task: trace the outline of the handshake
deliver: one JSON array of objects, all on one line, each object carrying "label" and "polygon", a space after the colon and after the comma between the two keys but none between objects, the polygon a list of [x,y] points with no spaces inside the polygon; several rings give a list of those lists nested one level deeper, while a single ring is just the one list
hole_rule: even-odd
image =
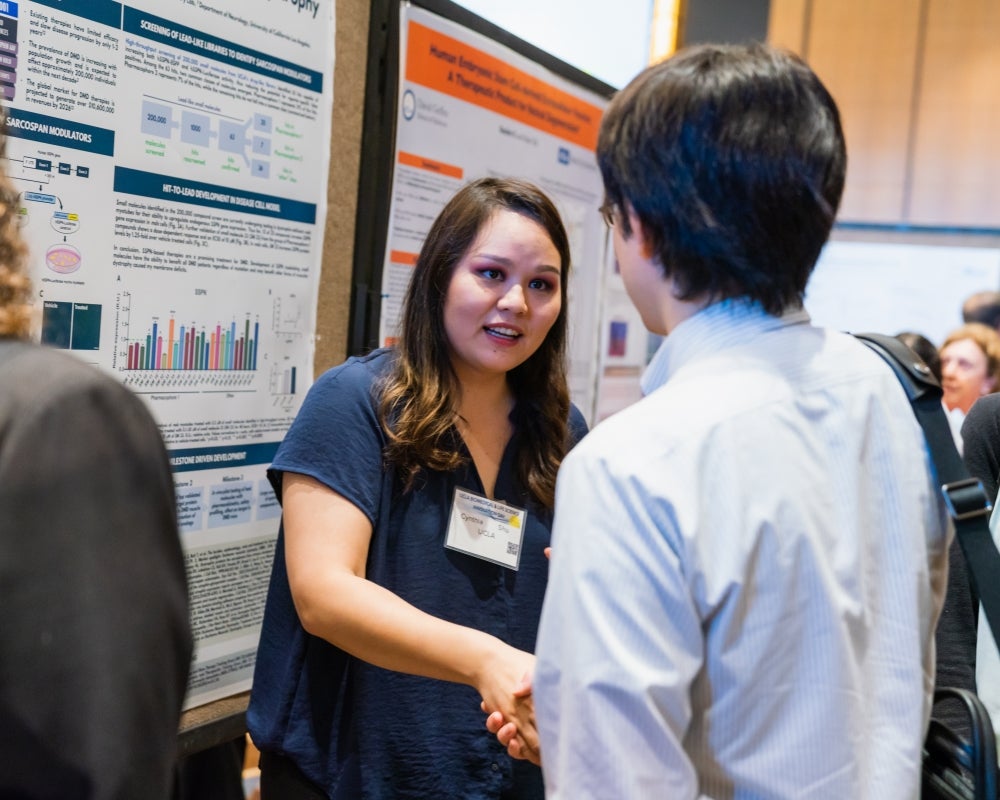
[{"label": "handshake", "polygon": [[513,758],[527,760],[537,765],[541,765],[540,745],[535,720],[534,707],[532,697],[532,673],[529,669],[523,676],[510,695],[510,704],[507,711],[490,707],[485,700],[481,704],[482,711],[487,714],[486,727],[507,749],[508,754]]},{"label": "handshake", "polygon": [[[495,702],[490,702],[485,691],[480,708],[488,715],[485,727],[507,748],[508,753],[512,758],[527,760],[537,765],[541,765],[540,743],[536,726],[532,694],[532,677],[534,666],[534,656],[514,650],[518,658],[527,659],[523,673],[512,691],[499,691]],[[503,672],[505,659],[498,659],[498,671]],[[546,558],[551,558],[552,547],[546,547],[544,551]]]}]

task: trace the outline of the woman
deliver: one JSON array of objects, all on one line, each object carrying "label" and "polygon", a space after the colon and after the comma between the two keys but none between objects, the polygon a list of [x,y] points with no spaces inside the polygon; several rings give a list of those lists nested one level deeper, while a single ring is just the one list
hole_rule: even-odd
[{"label": "woman", "polygon": [[[991,500],[996,496],[996,473],[989,464],[995,457],[990,440],[995,397],[987,404],[976,404],[979,399],[996,391],[1000,385],[1000,336],[995,329],[980,323],[967,323],[949,334],[940,350],[942,371],[943,400],[956,445],[973,477],[981,479]],[[936,686],[965,688],[975,692],[977,688],[977,622],[979,603],[962,550],[956,537],[950,545],[948,579],[945,601],[936,631]],[[942,719],[955,730],[968,734],[968,721],[959,710],[946,706],[941,711]],[[988,693],[985,699],[992,714],[995,708]],[[993,637],[987,636],[984,641],[991,643]]]},{"label": "woman", "polygon": [[948,411],[959,410],[964,416],[978,398],[995,391],[1000,387],[1000,334],[995,330],[980,323],[967,323],[949,334],[940,350],[942,377],[943,400]]},{"label": "woman", "polygon": [[[518,715],[512,692],[533,664],[533,646],[547,574],[546,558],[557,468],[568,447],[586,431],[582,416],[570,403],[564,369],[569,248],[565,230],[551,201],[531,184],[487,177],[462,188],[433,223],[418,259],[405,304],[398,346],[349,360],[317,380],[268,473],[284,508],[247,719],[251,736],[261,750],[261,798],[537,798],[543,795],[540,771],[529,763],[512,761],[484,727],[482,709]],[[530,719],[518,719],[533,734]]]}]

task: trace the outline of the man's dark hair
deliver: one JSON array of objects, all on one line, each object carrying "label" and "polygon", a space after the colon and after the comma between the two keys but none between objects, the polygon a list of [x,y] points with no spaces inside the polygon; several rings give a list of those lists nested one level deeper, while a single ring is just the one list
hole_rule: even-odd
[{"label": "man's dark hair", "polygon": [[978,322],[1000,330],[1000,292],[991,290],[978,292],[965,299],[962,308],[963,322],[967,323]]},{"label": "man's dark hair", "polygon": [[607,202],[616,207],[624,236],[633,234],[626,212],[633,209],[666,277],[673,279],[679,300],[748,298],[774,314],[802,301],[806,283],[832,227],[843,189],[847,155],[839,115],[833,99],[810,68],[793,54],[758,44],[746,46],[703,45],[687,49],[641,73],[613,99],[602,121],[597,150]]}]

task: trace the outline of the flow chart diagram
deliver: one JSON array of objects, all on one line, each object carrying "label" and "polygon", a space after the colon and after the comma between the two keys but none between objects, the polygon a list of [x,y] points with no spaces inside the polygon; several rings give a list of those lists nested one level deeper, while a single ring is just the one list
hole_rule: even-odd
[{"label": "flow chart diagram", "polygon": [[80,215],[75,211],[66,209],[61,196],[50,188],[56,175],[86,179],[90,178],[90,169],[86,166],[48,157],[26,155],[21,158],[7,159],[11,166],[8,170],[8,175],[16,184],[27,183],[38,188],[23,189],[20,193],[21,206],[19,210],[22,224],[27,224],[31,207],[35,205],[53,208],[49,217],[49,225],[58,234],[62,234],[62,240],[49,245],[45,251],[45,263],[48,269],[59,274],[69,274],[77,271],[83,263],[82,253],[68,241],[68,237],[80,230]]},{"label": "flow chart diagram", "polygon": [[211,148],[214,141],[219,151],[241,157],[253,176],[265,179],[270,178],[271,137],[273,130],[273,118],[264,114],[254,114],[249,120],[236,120],[212,113],[188,108],[176,103],[147,97],[143,99],[141,130],[144,134],[169,140],[178,132],[180,142],[196,147]]}]

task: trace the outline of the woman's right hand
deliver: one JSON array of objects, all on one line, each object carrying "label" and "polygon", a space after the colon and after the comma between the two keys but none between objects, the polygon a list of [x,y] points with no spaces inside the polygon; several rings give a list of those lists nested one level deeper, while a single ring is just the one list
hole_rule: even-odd
[{"label": "woman's right hand", "polygon": [[[507,748],[507,752],[512,758],[528,760],[537,765],[541,766],[540,750],[536,747],[532,749],[520,733],[516,723],[506,719],[501,712],[495,711],[488,716],[486,723],[487,730],[496,735],[499,742]],[[531,674],[525,674],[520,685],[515,688],[514,694],[517,699],[531,703],[532,685],[532,678]],[[532,723],[534,718],[532,710]]]},{"label": "woman's right hand", "polygon": [[535,660],[534,656],[499,643],[502,652],[488,665],[483,681],[478,688],[483,699],[482,708],[488,715],[487,726],[507,748],[512,757],[524,759],[540,765],[540,749],[531,691],[531,682]]}]

